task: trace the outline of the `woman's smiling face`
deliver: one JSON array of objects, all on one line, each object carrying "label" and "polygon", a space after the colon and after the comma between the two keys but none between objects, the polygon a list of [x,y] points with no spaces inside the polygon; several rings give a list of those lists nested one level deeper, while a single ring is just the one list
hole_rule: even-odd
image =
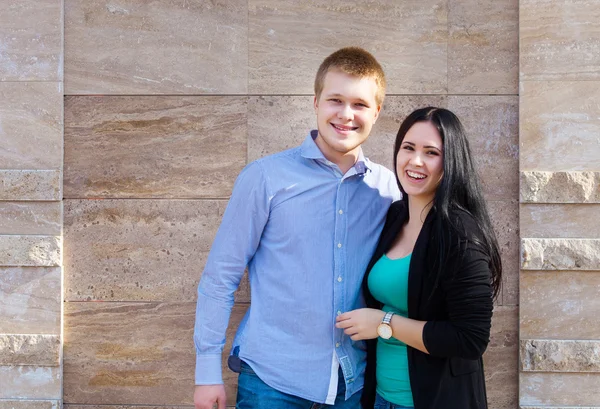
[{"label": "woman's smiling face", "polygon": [[428,202],[433,200],[437,188],[443,176],[443,145],[441,137],[435,125],[430,122],[417,122],[409,129],[404,138],[397,155],[396,172],[403,189],[408,196],[423,199]]}]

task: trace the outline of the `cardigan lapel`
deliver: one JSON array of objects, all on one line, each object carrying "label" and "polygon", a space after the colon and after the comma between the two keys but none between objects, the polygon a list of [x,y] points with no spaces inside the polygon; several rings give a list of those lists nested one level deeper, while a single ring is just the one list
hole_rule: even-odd
[{"label": "cardigan lapel", "polygon": [[430,235],[431,224],[433,220],[433,214],[434,210],[432,208],[426,218],[416,241],[411,257],[409,269],[408,286],[408,318],[419,319],[421,302],[423,295],[423,284],[427,269],[427,253]]}]

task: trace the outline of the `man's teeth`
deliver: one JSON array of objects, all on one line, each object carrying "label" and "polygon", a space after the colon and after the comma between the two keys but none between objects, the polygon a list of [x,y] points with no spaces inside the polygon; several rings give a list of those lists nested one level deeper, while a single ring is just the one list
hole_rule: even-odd
[{"label": "man's teeth", "polygon": [[332,124],[335,128],[340,130],[343,131],[349,131],[357,129],[356,127],[343,127],[338,125]]},{"label": "man's teeth", "polygon": [[419,174],[408,171],[407,170],[407,174],[411,177],[413,178],[422,179],[426,177],[427,176]]}]

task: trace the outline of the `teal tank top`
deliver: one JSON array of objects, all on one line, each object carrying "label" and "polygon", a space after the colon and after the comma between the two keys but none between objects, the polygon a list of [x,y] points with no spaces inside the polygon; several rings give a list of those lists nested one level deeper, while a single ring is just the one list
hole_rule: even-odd
[{"label": "teal tank top", "polygon": [[[385,399],[393,404],[410,407],[414,406],[409,376],[406,344],[392,337],[387,340],[378,337],[377,348],[376,374],[377,378],[377,392]],[[383,304],[383,311],[392,311],[399,315],[408,317],[408,275],[411,255],[398,259],[390,259],[384,254],[372,268],[368,278],[368,286],[372,296]]]}]

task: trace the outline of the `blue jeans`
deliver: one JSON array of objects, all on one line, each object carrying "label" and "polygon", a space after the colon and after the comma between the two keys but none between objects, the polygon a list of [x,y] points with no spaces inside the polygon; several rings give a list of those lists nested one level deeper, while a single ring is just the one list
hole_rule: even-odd
[{"label": "blue jeans", "polygon": [[384,399],[381,395],[377,394],[376,397],[374,407],[373,409],[415,409],[412,407],[410,407],[394,404]]},{"label": "blue jeans", "polygon": [[328,405],[314,402],[278,391],[265,384],[254,372],[249,365],[242,361],[241,364],[241,371],[238,380],[238,389],[236,409],[360,409],[360,392],[356,393],[350,397],[346,402],[345,398],[345,381],[340,369],[338,385],[338,393],[333,405]]}]

